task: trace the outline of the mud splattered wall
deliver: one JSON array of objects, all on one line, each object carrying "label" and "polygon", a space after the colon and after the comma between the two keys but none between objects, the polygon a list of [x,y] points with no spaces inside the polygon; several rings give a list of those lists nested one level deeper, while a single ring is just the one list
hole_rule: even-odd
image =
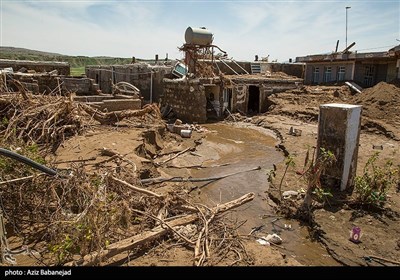
[{"label": "mud splattered wall", "polygon": [[233,89],[233,106],[232,111],[235,112],[239,111],[244,112],[248,111],[247,110],[247,104],[246,99],[248,99],[247,97],[248,87],[245,85],[236,85]]},{"label": "mud splattered wall", "polygon": [[187,80],[182,80],[164,79],[164,94],[161,98],[161,102],[162,106],[166,105],[170,105],[177,116],[177,117],[186,122],[191,123],[195,122],[202,123],[206,122],[207,118],[206,113],[206,97],[205,90],[204,86],[200,84],[198,80],[193,80],[188,82]]}]

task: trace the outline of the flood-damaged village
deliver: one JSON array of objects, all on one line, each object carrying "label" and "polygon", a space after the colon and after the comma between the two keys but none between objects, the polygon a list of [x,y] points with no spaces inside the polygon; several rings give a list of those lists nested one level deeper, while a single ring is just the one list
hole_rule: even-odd
[{"label": "flood-damaged village", "polygon": [[226,46],[213,44],[216,34],[204,27],[182,27],[184,44],[178,47],[184,59],[176,60],[154,54],[154,59],[145,61],[132,57],[129,62],[110,65],[87,65],[82,75],[73,75],[68,62],[0,59],[0,233],[2,266],[312,266],[400,266],[400,45],[378,52],[353,52],[354,43],[326,54],[309,54],[281,63],[256,55],[251,62],[232,59]]}]

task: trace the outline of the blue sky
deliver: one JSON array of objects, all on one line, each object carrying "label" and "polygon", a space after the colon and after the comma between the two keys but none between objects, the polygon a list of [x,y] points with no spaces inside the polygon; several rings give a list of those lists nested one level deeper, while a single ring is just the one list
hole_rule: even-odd
[{"label": "blue sky", "polygon": [[188,26],[195,27],[206,26],[214,35],[214,43],[227,52],[229,56],[239,60],[253,60],[256,53],[260,58],[269,55],[270,60],[286,61],[297,56],[320,53],[330,53],[335,49],[336,41],[340,40],[339,49],[345,49],[346,17],[345,6],[351,6],[348,10],[348,43],[357,42],[353,49],[361,52],[376,51],[385,51],[399,43],[400,37],[400,1],[276,1],[136,1],[84,0],[57,1],[41,0],[32,1],[0,0],[1,16],[1,27],[0,46],[8,46],[21,47],[70,55],[134,57],[141,58],[153,58],[156,53],[163,59],[168,52],[170,58],[183,58],[178,49],[184,42],[184,33]]}]

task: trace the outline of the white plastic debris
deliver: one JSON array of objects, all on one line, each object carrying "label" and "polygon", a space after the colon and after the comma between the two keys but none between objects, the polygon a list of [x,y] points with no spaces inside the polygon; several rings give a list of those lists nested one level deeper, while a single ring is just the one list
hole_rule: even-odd
[{"label": "white plastic debris", "polygon": [[283,243],[281,242],[283,241],[281,237],[274,233],[275,234],[268,234],[267,237],[263,237],[263,239],[267,241],[278,245]]},{"label": "white plastic debris", "polygon": [[293,196],[297,197],[299,193],[296,191],[291,190],[283,192],[283,194],[282,194],[285,200],[286,199],[287,199],[291,197],[292,196]]},{"label": "white plastic debris", "polygon": [[262,238],[258,239],[255,241],[262,245],[265,245],[270,246],[270,243],[264,239]]}]

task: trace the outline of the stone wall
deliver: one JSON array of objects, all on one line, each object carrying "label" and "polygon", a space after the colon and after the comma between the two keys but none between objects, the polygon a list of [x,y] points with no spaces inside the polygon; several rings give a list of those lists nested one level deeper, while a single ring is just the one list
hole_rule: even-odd
[{"label": "stone wall", "polygon": [[201,85],[198,79],[193,80],[179,79],[174,80],[165,78],[163,81],[164,85],[164,94],[161,98],[161,102],[162,106],[167,105],[171,106],[178,118],[185,122],[191,123],[195,122],[200,123],[204,123],[207,119],[205,87]]},{"label": "stone wall", "polygon": [[234,85],[232,88],[233,95],[232,97],[233,99],[232,112],[239,112],[246,113],[248,112],[249,96],[249,86],[255,86],[259,88],[259,113],[267,112],[268,106],[268,96],[274,93],[284,92],[285,91],[298,88],[299,85],[302,85],[302,79],[275,79],[271,78],[249,79],[243,77],[239,76],[237,78],[233,78]]},{"label": "stone wall", "polygon": [[58,62],[38,61],[16,60],[0,59],[0,69],[12,67],[15,73],[16,72],[21,69],[25,68],[28,70],[33,70],[38,73],[47,72],[54,71],[52,70],[57,70],[59,75],[69,75],[70,73],[70,66],[68,63],[64,62]]},{"label": "stone wall", "polygon": [[11,78],[18,80],[29,90],[35,93],[42,93],[46,94],[55,93],[59,93],[66,94],[70,92],[74,92],[78,95],[84,95],[97,94],[98,85],[94,84],[94,80],[87,78],[74,78],[55,75],[52,75],[48,73],[14,73]]},{"label": "stone wall", "polygon": [[162,82],[165,75],[171,73],[172,69],[172,66],[156,65],[152,65],[145,63],[133,63],[135,64],[107,66],[89,66],[85,68],[86,76],[96,81],[103,92],[108,94],[112,93],[112,83],[115,84],[122,81],[130,83],[138,88],[145,101],[150,102],[148,101],[158,102],[159,97],[164,93]]},{"label": "stone wall", "polygon": [[65,77],[61,78],[62,82],[63,82],[62,87],[63,91],[70,92],[74,92],[78,95],[82,95],[97,94],[97,89],[98,91],[99,87],[95,82],[93,79],[87,78],[70,78]]},{"label": "stone wall", "polygon": [[304,78],[304,71],[305,65],[302,63],[268,63],[271,72],[282,72],[287,74],[293,76],[300,78]]}]

